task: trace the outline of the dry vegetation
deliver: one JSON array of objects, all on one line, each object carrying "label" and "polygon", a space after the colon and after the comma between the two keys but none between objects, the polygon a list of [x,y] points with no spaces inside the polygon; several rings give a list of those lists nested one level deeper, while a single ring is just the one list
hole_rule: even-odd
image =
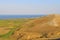
[{"label": "dry vegetation", "polygon": [[7,20],[9,19],[4,20],[0,20],[0,40],[60,40],[60,15],[47,15],[49,16],[45,16],[37,18],[28,18],[22,19],[24,18],[20,19],[11,19]]}]

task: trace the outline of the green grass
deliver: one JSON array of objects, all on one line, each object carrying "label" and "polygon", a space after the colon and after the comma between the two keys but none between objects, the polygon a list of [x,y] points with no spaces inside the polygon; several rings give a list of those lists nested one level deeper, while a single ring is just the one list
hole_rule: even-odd
[{"label": "green grass", "polygon": [[[31,20],[34,20],[32,19],[23,18],[19,19],[6,19],[2,20],[4,19],[0,20],[0,27],[6,28],[4,27],[9,28],[10,28],[10,31],[8,33],[4,34],[1,35],[0,33],[0,40],[15,40],[13,39],[8,38],[13,35],[12,34],[17,30],[15,29],[19,28],[20,30],[21,26],[22,25],[27,22]],[[0,31],[1,31],[1,30],[0,29]]]}]

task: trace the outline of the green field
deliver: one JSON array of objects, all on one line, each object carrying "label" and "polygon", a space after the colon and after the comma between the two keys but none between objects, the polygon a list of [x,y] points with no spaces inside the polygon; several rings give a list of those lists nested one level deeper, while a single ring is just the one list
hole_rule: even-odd
[{"label": "green field", "polygon": [[[16,29],[21,28],[21,27],[25,22],[28,22],[29,20],[32,20],[32,19],[27,19],[27,18],[24,19],[24,18],[21,18],[21,19],[2,19],[0,20],[0,28],[1,30],[0,31],[3,31],[3,32],[0,32],[0,38],[1,40],[10,40],[10,38],[9,37],[16,31]],[[6,30],[10,30],[7,33]],[[13,40],[12,38],[11,40]],[[5,31],[5,34],[4,31]],[[2,30],[3,29],[3,30]]]}]

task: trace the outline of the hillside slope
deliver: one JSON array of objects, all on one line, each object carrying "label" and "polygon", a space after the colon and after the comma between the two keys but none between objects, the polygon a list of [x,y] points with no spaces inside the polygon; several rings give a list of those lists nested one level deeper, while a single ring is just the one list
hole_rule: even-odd
[{"label": "hillside slope", "polygon": [[[48,15],[48,16],[45,16],[40,18],[36,18],[36,19],[30,21],[25,23],[24,25],[21,26],[24,27],[21,30],[25,29],[24,31],[26,30],[26,31],[39,31],[39,32],[44,30],[45,31],[44,29],[46,29],[46,31],[48,30],[49,31],[51,29],[51,30],[54,30],[55,29],[55,30],[57,29],[60,28],[59,26],[60,26],[60,16],[59,15]],[[26,28],[26,29],[25,29]]]},{"label": "hillside slope", "polygon": [[[60,15],[59,15],[53,14],[55,15],[51,15],[40,17],[41,18],[36,18],[27,22],[25,22],[25,24],[21,26],[22,28],[16,31],[15,32],[13,36],[12,35],[12,39],[14,36],[16,39],[17,40],[17,39],[20,40],[41,40],[41,39],[44,40],[46,40],[44,38],[51,39],[49,38],[54,39],[52,38],[56,39],[54,38],[60,38]],[[16,34],[17,34],[17,35],[16,36]],[[42,38],[43,38],[43,39],[42,39]]]},{"label": "hillside slope", "polygon": [[59,39],[60,40],[60,15],[54,14],[52,15],[48,15],[40,17],[35,18],[31,18],[19,19],[14,19],[16,20],[12,19],[14,20],[10,19],[5,21],[6,20],[1,20],[0,23],[0,31],[1,29],[0,34],[0,40],[55,40]]}]

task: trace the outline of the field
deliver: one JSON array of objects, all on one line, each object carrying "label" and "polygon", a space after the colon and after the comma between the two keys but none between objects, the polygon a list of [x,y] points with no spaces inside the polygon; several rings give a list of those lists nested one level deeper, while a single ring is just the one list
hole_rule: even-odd
[{"label": "field", "polygon": [[13,19],[0,19],[0,40],[60,40],[60,16],[58,15],[47,15],[49,16],[45,16],[34,18],[27,18]]}]

